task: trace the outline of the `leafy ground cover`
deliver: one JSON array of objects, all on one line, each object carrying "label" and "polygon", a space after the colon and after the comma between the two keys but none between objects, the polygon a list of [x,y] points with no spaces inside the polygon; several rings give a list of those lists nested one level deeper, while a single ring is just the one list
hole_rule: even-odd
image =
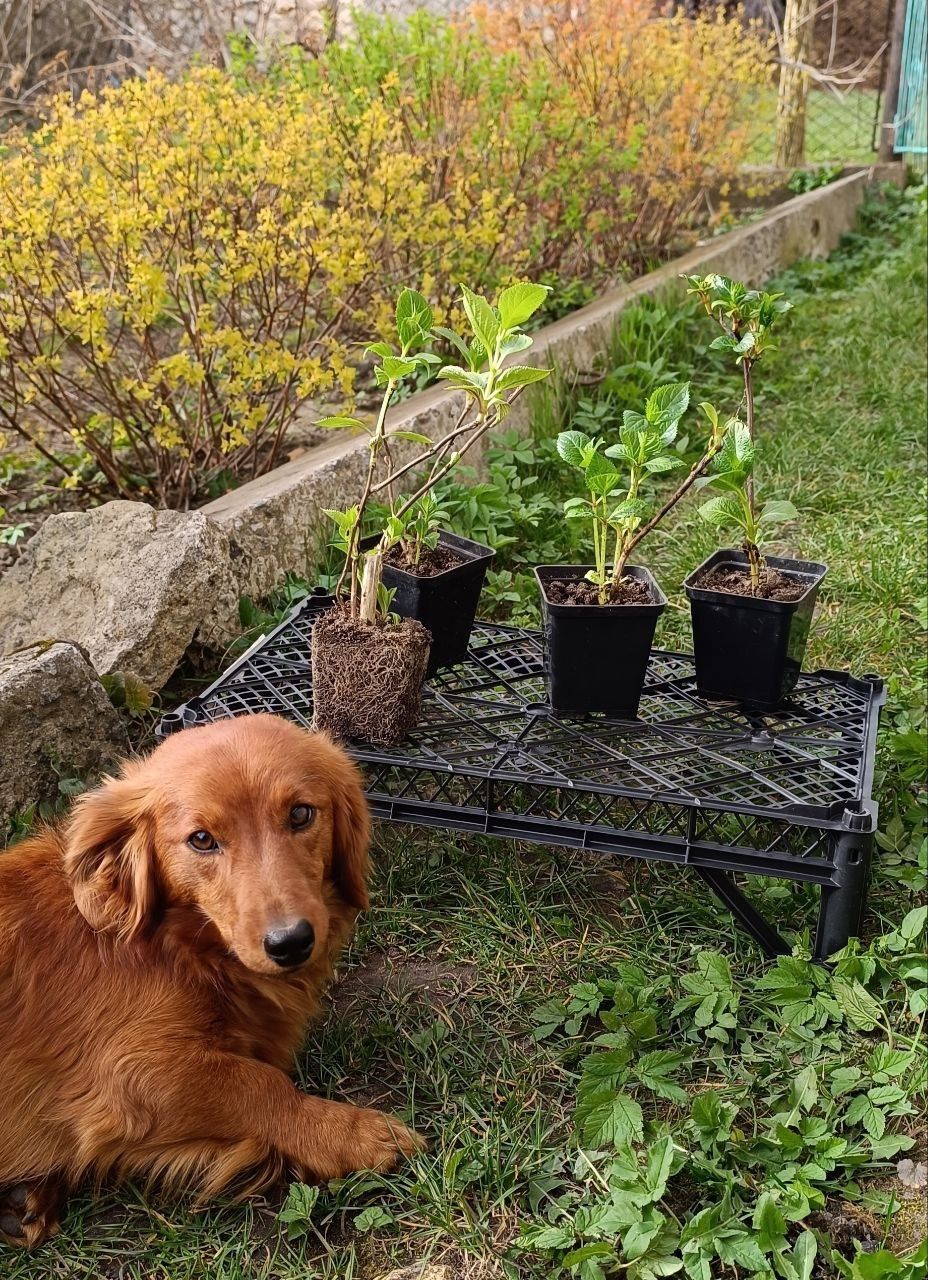
[{"label": "leafy ground cover", "polygon": [[[925,1275],[921,1113],[925,1099],[925,767],[925,201],[917,192],[868,209],[863,226],[829,262],[798,266],[778,282],[798,304],[761,378],[759,416],[774,427],[765,461],[767,486],[797,501],[803,521],[785,535],[791,550],[830,563],[808,664],[885,671],[891,683],[880,751],[881,845],[863,938],[828,971],[807,960],[813,898],[799,887],[754,882],[764,908],[795,943],[795,953],[770,967],[697,881],[679,869],[633,862],[597,863],[577,854],[399,829],[380,830],[373,908],[355,939],[327,1021],[312,1034],[299,1068],[307,1088],[400,1111],[431,1138],[431,1150],[390,1180],[360,1176],[323,1190],[293,1186],[286,1199],[198,1212],[129,1190],[73,1200],[61,1239],[36,1256],[0,1255],[0,1275],[13,1280],[124,1280],[375,1280],[408,1260],[429,1257],[457,1280],[686,1276],[693,1280],[902,1279]],[[699,397],[722,402],[735,388],[706,346],[714,335],[695,314],[648,306],[629,312],[597,374],[539,400],[533,441],[501,440],[492,459],[491,480],[444,495],[460,530],[510,539],[491,587],[497,614],[531,617],[527,563],[569,559],[573,534],[561,515],[565,475],[553,456],[553,436],[579,414],[602,424],[656,382],[692,378]],[[689,509],[651,542],[648,559],[676,606],[682,576],[712,548],[713,533]],[[657,643],[685,646],[688,620],[681,607],[665,614]]]}]

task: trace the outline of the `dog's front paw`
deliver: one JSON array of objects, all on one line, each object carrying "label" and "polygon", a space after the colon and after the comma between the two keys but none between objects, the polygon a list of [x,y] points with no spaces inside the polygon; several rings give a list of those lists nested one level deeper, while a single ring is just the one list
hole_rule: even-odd
[{"label": "dog's front paw", "polygon": [[419,1134],[410,1129],[394,1116],[371,1109],[358,1109],[355,1132],[352,1136],[350,1155],[353,1170],[371,1170],[383,1172],[393,1168],[401,1159],[410,1157],[426,1148],[426,1142]]},{"label": "dog's front paw", "polygon": [[402,1159],[424,1149],[425,1141],[396,1118],[376,1110],[360,1108],[338,1103],[324,1103],[321,1115],[319,1099],[307,1099],[307,1104],[313,1113],[312,1148],[301,1162],[305,1175],[316,1181],[330,1181],[363,1170],[382,1172],[390,1170]]},{"label": "dog's front paw", "polygon": [[0,1189],[0,1237],[9,1244],[26,1248],[36,1248],[59,1231],[59,1219],[64,1197],[63,1189],[55,1179],[46,1179],[40,1182],[24,1182]]}]

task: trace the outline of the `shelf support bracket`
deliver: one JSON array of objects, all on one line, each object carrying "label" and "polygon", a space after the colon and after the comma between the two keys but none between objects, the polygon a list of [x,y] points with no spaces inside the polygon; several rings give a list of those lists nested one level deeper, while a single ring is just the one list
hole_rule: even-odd
[{"label": "shelf support bracket", "polygon": [[699,874],[742,926],[759,944],[766,955],[773,957],[790,953],[791,948],[777,931],[756,908],[737,885],[729,873],[710,867],[698,867]]}]

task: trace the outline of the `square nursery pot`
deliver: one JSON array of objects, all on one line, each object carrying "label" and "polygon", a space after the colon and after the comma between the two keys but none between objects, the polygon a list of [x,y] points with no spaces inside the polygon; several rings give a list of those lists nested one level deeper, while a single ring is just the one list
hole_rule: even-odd
[{"label": "square nursery pot", "polygon": [[456,554],[462,562],[436,575],[419,576],[384,562],[382,583],[395,591],[391,608],[402,617],[416,619],[431,633],[432,643],[427,675],[432,675],[440,668],[454,665],[466,659],[471,632],[487,570],[496,552],[479,543],[442,530],[438,546]]},{"label": "square nursery pot", "polygon": [[601,712],[622,718],[636,718],[658,616],[666,608],[667,600],[651,573],[641,566],[627,567],[626,574],[648,584],[653,602],[645,604],[582,605],[551,602],[545,587],[554,580],[581,581],[592,566],[537,566],[534,571],[541,591],[543,632],[545,640],[545,670],[551,709],[556,712],[571,713]]},{"label": "square nursery pot", "polygon": [[716,568],[748,568],[747,556],[740,550],[720,550],[712,555],[687,577],[683,585],[690,601],[697,686],[698,695],[710,700],[735,701],[752,711],[774,711],[794,688],[800,673],[818,589],[828,567],[819,563],[767,556],[767,565],[806,585],[801,597],[792,601],[763,599],[702,588],[696,585],[703,574]]},{"label": "square nursery pot", "polygon": [[314,713],[313,728],[330,733],[338,741],[358,740],[381,746],[397,746],[415,726],[421,712],[422,692],[429,652],[429,633],[415,620],[404,619],[400,625],[381,625],[352,621],[341,607],[326,610],[311,628],[311,658]]}]

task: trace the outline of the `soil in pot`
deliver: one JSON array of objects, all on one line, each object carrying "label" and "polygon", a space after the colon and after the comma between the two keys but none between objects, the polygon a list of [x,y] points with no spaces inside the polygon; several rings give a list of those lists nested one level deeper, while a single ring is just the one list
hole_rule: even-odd
[{"label": "soil in pot", "polygon": [[617,584],[608,586],[606,602],[601,602],[599,596],[599,588],[591,582],[566,579],[562,580],[553,580],[547,583],[545,589],[548,600],[552,603],[590,606],[636,604],[649,604],[654,602],[654,598],[646,582],[633,578],[627,577]]},{"label": "soil in pot", "polygon": [[323,614],[312,628],[312,669],[315,729],[326,731],[339,741],[362,740],[376,745],[393,746],[401,742],[417,722],[421,710],[422,688],[429,656],[430,634],[416,619],[405,619],[399,624],[361,622],[351,617],[343,607],[337,606]]},{"label": "soil in pot", "polygon": [[808,584],[799,582],[785,574],[773,569],[768,568],[764,579],[760,584],[756,596],[751,587],[750,572],[739,568],[726,567],[713,569],[705,573],[695,581],[694,585],[703,590],[725,592],[729,594],[781,601],[796,601],[805,593]]},{"label": "soil in pot", "polygon": [[600,605],[597,587],[585,579],[588,566],[539,566],[534,571],[541,590],[545,651],[545,669],[551,710],[567,714],[598,712],[625,718],[636,718],[657,621],[667,602],[651,573],[639,566],[629,566],[621,583],[611,591],[609,604]]},{"label": "soil in pot", "polygon": [[463,558],[447,547],[439,545],[432,549],[422,548],[417,564],[412,555],[401,543],[389,550],[385,558],[385,564],[418,577],[432,577],[465,563]]}]

